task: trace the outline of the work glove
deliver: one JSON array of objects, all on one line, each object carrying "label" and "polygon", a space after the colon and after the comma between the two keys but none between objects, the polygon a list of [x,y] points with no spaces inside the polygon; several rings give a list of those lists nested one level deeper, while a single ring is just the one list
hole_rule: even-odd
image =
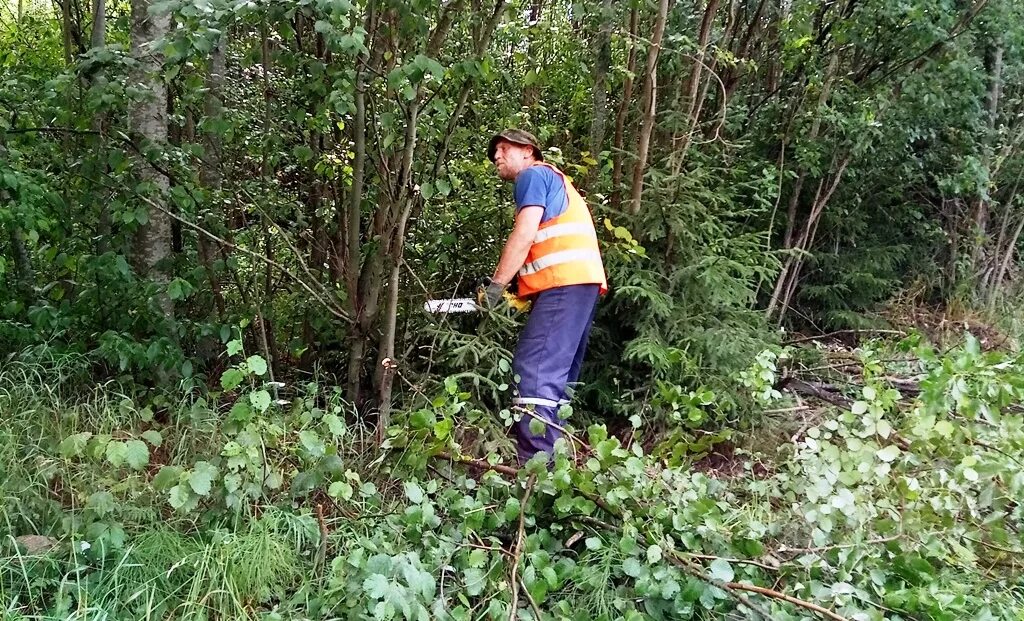
[{"label": "work glove", "polygon": [[502,302],[504,294],[508,285],[494,281],[489,278],[485,278],[479,284],[477,297],[479,305],[489,310],[493,310]]}]

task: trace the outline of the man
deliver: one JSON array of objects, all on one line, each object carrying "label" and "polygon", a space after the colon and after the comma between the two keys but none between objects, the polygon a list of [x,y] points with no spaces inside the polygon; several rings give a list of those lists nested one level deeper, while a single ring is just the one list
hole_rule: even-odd
[{"label": "man", "polygon": [[568,385],[577,382],[598,297],[607,291],[607,284],[592,216],[584,200],[563,173],[545,162],[537,138],[524,130],[510,129],[493,136],[488,147],[488,158],[495,164],[500,179],[515,182],[516,214],[514,228],[504,246],[499,263],[485,291],[486,304],[491,307],[499,304],[506,289],[517,277],[517,296],[532,300],[532,310],[515,352],[512,369],[519,379],[514,388],[513,406],[522,416],[514,426],[519,462],[524,463],[541,450],[552,456],[554,443],[563,434],[555,427],[546,424],[542,434],[531,433],[530,424],[533,419],[562,427],[564,422],[558,415],[559,406],[569,403]]}]

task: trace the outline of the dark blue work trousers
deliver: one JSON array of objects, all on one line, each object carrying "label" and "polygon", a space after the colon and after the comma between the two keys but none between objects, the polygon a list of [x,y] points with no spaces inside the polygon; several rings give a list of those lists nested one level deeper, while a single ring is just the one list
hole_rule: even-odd
[{"label": "dark blue work trousers", "polygon": [[519,463],[523,464],[537,453],[543,451],[553,456],[553,445],[563,433],[546,424],[542,434],[533,434],[530,429],[530,423],[534,418],[564,426],[565,421],[558,417],[559,408],[570,401],[568,386],[577,382],[586,350],[600,288],[596,283],[564,286],[543,291],[535,296],[527,323],[519,339],[513,361],[513,370],[519,379],[514,388],[513,405],[522,418],[514,424],[514,432],[517,443]]}]

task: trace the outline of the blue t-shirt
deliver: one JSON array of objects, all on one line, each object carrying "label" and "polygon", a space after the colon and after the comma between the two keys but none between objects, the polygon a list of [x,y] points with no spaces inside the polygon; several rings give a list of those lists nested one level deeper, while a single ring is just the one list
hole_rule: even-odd
[{"label": "blue t-shirt", "polygon": [[543,223],[562,214],[567,210],[568,202],[565,185],[560,175],[550,168],[542,165],[536,165],[528,168],[519,173],[515,180],[514,194],[517,214],[524,206],[539,206],[544,208],[544,214],[540,222]]}]

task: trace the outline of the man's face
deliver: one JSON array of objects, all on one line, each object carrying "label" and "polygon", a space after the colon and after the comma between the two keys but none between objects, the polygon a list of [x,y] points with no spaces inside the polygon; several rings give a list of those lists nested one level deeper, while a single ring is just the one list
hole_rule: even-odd
[{"label": "man's face", "polygon": [[500,178],[507,181],[514,180],[520,172],[534,163],[533,148],[527,145],[522,145],[502,140],[496,145],[494,162]]}]

